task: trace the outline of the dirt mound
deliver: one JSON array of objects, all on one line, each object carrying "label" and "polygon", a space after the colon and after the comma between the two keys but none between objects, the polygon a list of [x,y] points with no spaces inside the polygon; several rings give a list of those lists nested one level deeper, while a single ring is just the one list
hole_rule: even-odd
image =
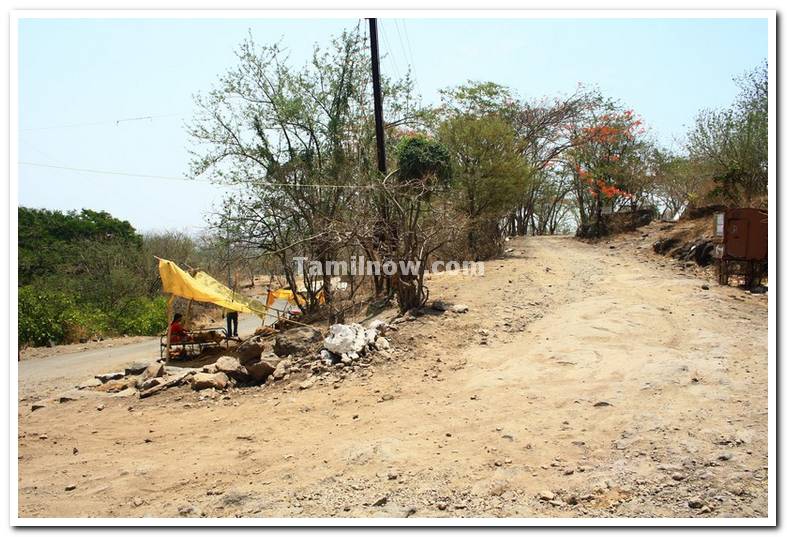
[{"label": "dirt mound", "polygon": [[715,246],[713,239],[713,215],[716,211],[716,206],[695,209],[689,218],[682,219],[675,223],[659,223],[657,228],[658,238],[653,244],[654,252],[684,261],[692,261],[703,267],[713,264],[714,260],[713,254]]},{"label": "dirt mound", "polygon": [[581,225],[577,228],[576,236],[580,238],[595,238],[633,231],[643,226],[647,225],[652,221],[654,213],[651,209],[642,209],[634,211],[613,213],[602,215],[602,225],[591,224]]}]

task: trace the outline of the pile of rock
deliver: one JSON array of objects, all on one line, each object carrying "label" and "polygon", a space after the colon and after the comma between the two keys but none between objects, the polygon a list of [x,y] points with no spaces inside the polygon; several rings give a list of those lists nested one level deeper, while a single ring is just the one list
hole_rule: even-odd
[{"label": "pile of rock", "polygon": [[348,324],[335,324],[330,327],[328,336],[324,339],[320,356],[326,365],[335,365],[339,363],[350,365],[362,357],[375,350],[386,351],[390,349],[390,343],[383,335],[392,328],[382,320],[374,320],[367,329],[358,323]]},{"label": "pile of rock", "polygon": [[301,390],[311,387],[328,366],[355,369],[355,365],[368,366],[371,354],[376,353],[384,358],[390,356],[391,343],[384,335],[397,329],[381,320],[375,320],[367,328],[357,323],[332,325],[326,338],[315,328],[304,326],[291,329],[277,335],[273,347],[273,352],[263,353],[262,343],[254,338],[244,343],[230,355],[219,356],[215,362],[199,368],[174,367],[160,362],[134,364],[121,371],[100,374],[80,384],[77,390],[88,390],[108,393],[118,397],[137,395],[143,399],[174,386],[189,386],[196,391],[210,389],[221,391],[234,386],[252,386],[279,381],[285,381],[299,374]]}]

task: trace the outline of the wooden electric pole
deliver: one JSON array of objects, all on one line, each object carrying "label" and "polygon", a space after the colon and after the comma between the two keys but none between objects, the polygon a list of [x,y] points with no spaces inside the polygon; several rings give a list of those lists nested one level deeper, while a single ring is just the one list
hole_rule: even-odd
[{"label": "wooden electric pole", "polygon": [[378,165],[378,169],[384,176],[387,172],[383,125],[382,97],[380,83],[379,56],[377,29],[377,22],[376,18],[369,18],[370,39],[371,51],[373,92],[376,136]]}]

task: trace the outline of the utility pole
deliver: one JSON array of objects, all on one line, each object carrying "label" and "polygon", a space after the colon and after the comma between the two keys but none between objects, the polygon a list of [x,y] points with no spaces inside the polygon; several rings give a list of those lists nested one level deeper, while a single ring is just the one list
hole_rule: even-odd
[{"label": "utility pole", "polygon": [[376,138],[378,163],[378,169],[384,176],[387,172],[383,125],[382,97],[380,85],[379,55],[377,29],[377,18],[369,18],[370,39],[372,67],[372,74],[374,105]]}]

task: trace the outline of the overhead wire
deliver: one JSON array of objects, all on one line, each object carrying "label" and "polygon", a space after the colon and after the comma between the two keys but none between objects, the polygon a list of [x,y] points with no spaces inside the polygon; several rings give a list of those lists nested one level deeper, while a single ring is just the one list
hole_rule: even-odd
[{"label": "overhead wire", "polygon": [[409,54],[405,46],[399,26],[399,25],[396,19],[392,19],[395,27],[400,49],[407,65],[409,68],[409,73],[416,89],[420,94],[420,88],[418,84],[415,70],[414,59],[411,54]]},{"label": "overhead wire", "polygon": [[418,92],[423,97],[416,70],[414,56],[412,50],[406,25],[406,21],[402,18],[402,26],[405,36],[407,46],[410,56],[410,64],[412,68],[413,72],[414,81]]},{"label": "overhead wire", "polygon": [[[238,185],[218,184],[209,180],[179,176],[172,176],[149,174],[143,174],[130,172],[102,170],[55,165],[25,161],[19,161],[20,165],[39,167],[44,168],[65,170],[93,174],[144,178],[153,179],[174,180],[190,182],[196,182],[226,187],[240,186]],[[307,184],[275,183],[264,181],[260,182],[261,186],[282,187],[334,188],[374,189],[379,187],[375,185],[326,184]]]},{"label": "overhead wire", "polygon": [[392,49],[387,38],[385,30],[382,21],[378,20],[378,24],[381,31],[382,38],[387,52],[386,56],[390,58],[391,64],[392,62],[394,72],[397,80],[401,79],[401,75],[394,57]]},{"label": "overhead wire", "polygon": [[48,130],[71,128],[91,126],[105,125],[109,124],[120,125],[120,123],[139,121],[148,120],[152,120],[170,117],[182,116],[184,114],[178,113],[169,114],[155,115],[132,117],[98,121],[92,122],[78,123],[58,125],[20,129],[21,132]]}]

